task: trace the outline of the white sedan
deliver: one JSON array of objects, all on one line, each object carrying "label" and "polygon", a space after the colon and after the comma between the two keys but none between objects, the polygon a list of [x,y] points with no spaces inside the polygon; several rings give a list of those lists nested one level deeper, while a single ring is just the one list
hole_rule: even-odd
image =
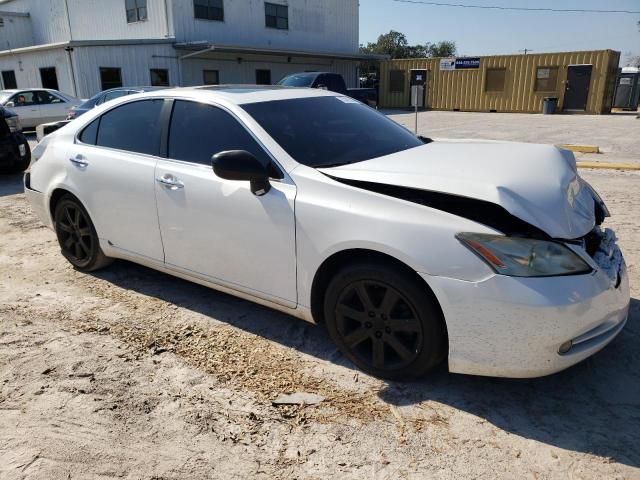
[{"label": "white sedan", "polygon": [[80,104],[82,100],[76,98],[55,90],[39,88],[34,89],[24,89],[0,90],[0,104],[18,115],[24,129],[32,129],[38,125],[61,120],[65,120],[71,108]]},{"label": "white sedan", "polygon": [[309,321],[325,324],[341,351],[357,366],[374,375],[392,379],[421,375],[446,359],[450,371],[491,376],[534,377],[557,372],[588,357],[607,345],[621,330],[627,320],[630,296],[626,267],[612,231],[602,226],[609,211],[596,193],[578,174],[573,154],[551,146],[477,141],[433,141],[418,137],[376,111],[348,97],[324,91],[277,87],[211,87],[167,90],[130,96],[100,106],[49,136],[33,151],[34,162],[25,177],[26,195],[44,223],[55,230],[63,255],[80,271],[97,270],[119,257],[280,310]]}]

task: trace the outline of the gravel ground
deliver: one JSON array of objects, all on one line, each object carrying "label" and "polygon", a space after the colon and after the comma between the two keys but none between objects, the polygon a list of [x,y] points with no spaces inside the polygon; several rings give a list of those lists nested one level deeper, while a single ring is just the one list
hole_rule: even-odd
[{"label": "gravel ground", "polygon": [[[74,271],[59,254],[53,233],[39,225],[24,199],[19,176],[0,176],[0,479],[62,479],[293,478],[388,479],[527,478],[640,479],[640,223],[639,173],[587,171],[583,175],[599,189],[613,213],[609,224],[617,230],[629,266],[634,300],[629,325],[608,348],[574,368],[544,379],[515,381],[448,374],[444,369],[417,383],[385,383],[355,371],[334,348],[324,330],[279,313],[124,261],[91,276]],[[272,406],[272,401],[281,393],[300,391],[320,394],[327,400],[316,406]]]}]

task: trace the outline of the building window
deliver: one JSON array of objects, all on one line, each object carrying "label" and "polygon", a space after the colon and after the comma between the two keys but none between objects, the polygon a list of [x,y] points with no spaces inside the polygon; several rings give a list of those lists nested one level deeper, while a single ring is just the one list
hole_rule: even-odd
[{"label": "building window", "polygon": [[389,73],[389,92],[404,93],[406,80],[405,79],[405,70],[391,70]]},{"label": "building window", "polygon": [[127,19],[127,23],[133,23],[147,20],[147,0],[125,0],[126,15]]},{"label": "building window", "polygon": [[201,19],[215,21],[224,21],[224,15],[223,0],[194,0],[194,15],[196,19]]},{"label": "building window", "polygon": [[169,71],[166,69],[150,69],[151,83],[152,86],[160,86],[164,87],[164,86],[168,87],[170,85],[169,78]]},{"label": "building window", "polygon": [[206,85],[219,85],[219,71],[217,70],[204,70],[203,73],[203,84]]},{"label": "building window", "polygon": [[485,92],[504,92],[505,88],[506,78],[506,69],[499,68],[497,69],[487,69],[486,73],[486,77]]},{"label": "building window", "polygon": [[46,68],[40,68],[41,83],[43,88],[53,89],[54,90],[59,90],[58,81],[55,67],[48,67]]},{"label": "building window", "polygon": [[288,30],[289,27],[288,22],[288,5],[279,5],[265,2],[265,17],[266,27],[285,30]]},{"label": "building window", "polygon": [[256,72],[256,84],[259,85],[271,85],[271,71],[267,69],[257,69]]},{"label": "building window", "polygon": [[115,88],[122,87],[122,77],[120,68],[116,68],[100,67],[100,71],[101,89],[104,90]]},{"label": "building window", "polygon": [[555,92],[557,89],[558,71],[558,67],[538,67],[536,71],[535,90],[537,92]]},{"label": "building window", "polygon": [[16,73],[12,70],[8,71],[2,71],[2,78],[3,88],[6,89],[14,89],[18,88],[15,74]]}]

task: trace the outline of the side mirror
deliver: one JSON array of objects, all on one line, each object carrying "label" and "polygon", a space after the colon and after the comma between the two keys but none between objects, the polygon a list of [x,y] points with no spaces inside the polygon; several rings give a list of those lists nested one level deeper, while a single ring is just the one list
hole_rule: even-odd
[{"label": "side mirror", "polygon": [[5,103],[5,107],[9,108],[13,108],[15,107],[15,103],[12,101]]},{"label": "side mirror", "polygon": [[267,193],[271,188],[269,181],[269,170],[267,165],[263,165],[254,155],[249,152],[242,150],[233,150],[218,153],[212,157],[212,165],[214,173],[219,177],[227,180],[244,181],[249,181],[252,193],[257,196],[261,196]]}]

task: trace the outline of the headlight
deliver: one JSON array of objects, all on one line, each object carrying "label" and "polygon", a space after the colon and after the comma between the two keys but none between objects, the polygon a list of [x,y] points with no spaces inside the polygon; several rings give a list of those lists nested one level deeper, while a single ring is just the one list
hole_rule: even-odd
[{"label": "headlight", "polygon": [[22,130],[21,123],[20,125],[19,117],[15,116],[5,118],[7,125],[9,126],[10,132],[14,133],[19,132]]},{"label": "headlight", "polygon": [[495,271],[500,274],[517,277],[535,277],[554,276],[587,273],[592,270],[590,266],[569,248],[556,242],[498,235],[470,233],[460,233],[455,236],[489,265]]}]

